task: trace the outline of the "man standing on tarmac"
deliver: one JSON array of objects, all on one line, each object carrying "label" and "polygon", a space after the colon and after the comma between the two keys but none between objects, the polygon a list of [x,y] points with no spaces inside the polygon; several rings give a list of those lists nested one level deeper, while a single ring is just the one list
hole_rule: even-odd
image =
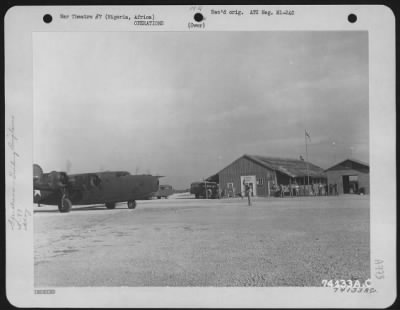
[{"label": "man standing on tarmac", "polygon": [[245,184],[245,193],[248,198],[248,205],[251,206],[251,195],[250,186],[247,184]]}]

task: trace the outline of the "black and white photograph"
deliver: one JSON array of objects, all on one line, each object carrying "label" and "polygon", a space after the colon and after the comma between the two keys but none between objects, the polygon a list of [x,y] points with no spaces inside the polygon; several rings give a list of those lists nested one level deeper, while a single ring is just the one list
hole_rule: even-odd
[{"label": "black and white photograph", "polygon": [[[325,289],[340,294],[370,296],[376,293],[377,270],[383,274],[384,260],[372,254],[373,191],[371,155],[371,118],[371,36],[366,29],[344,30],[300,30],[159,31],[144,31],[34,31],[31,38],[32,86],[32,174],[29,178],[33,192],[29,214],[31,221],[33,288],[36,294],[53,294],[63,288],[309,288]],[[88,14],[53,15],[54,22],[86,21]],[[156,22],[157,16],[128,14],[128,18]],[[11,136],[16,138],[17,118],[12,116]],[[9,222],[13,230],[22,225],[12,218]],[[14,169],[21,155],[14,152]],[[207,17],[223,13],[207,10]],[[256,14],[247,8],[241,14]],[[114,15],[114,19],[121,20],[126,17]]]},{"label": "black and white photograph", "polygon": [[[148,33],[39,33],[34,35],[34,172],[37,208],[34,208],[35,286],[321,286],[321,280],[350,279],[362,283],[370,278],[369,213],[368,38],[366,32],[312,32]],[[71,213],[60,217],[58,211]]]}]

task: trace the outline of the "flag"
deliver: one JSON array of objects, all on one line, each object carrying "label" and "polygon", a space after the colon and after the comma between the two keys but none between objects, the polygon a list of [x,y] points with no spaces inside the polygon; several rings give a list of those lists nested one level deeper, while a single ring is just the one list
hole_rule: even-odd
[{"label": "flag", "polygon": [[311,138],[308,132],[305,130],[305,135],[311,142]]}]

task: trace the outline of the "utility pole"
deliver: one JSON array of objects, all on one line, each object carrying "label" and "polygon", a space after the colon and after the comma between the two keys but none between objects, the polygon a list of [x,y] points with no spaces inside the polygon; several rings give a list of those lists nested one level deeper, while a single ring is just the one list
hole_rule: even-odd
[{"label": "utility pole", "polygon": [[332,143],[334,151],[334,159],[333,163],[336,164],[336,143],[334,140]]},{"label": "utility pole", "polygon": [[207,187],[207,183],[206,179],[202,179],[204,180],[205,188],[206,199],[208,199],[208,192]]},{"label": "utility pole", "polygon": [[354,148],[352,145],[350,148],[351,154],[351,158],[353,158],[353,152]]}]

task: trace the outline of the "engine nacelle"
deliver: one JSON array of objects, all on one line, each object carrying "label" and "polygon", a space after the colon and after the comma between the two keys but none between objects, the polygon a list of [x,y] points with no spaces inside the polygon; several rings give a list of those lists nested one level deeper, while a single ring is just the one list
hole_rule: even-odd
[{"label": "engine nacelle", "polygon": [[34,179],[34,189],[41,190],[55,190],[65,188],[68,184],[68,177],[66,173],[62,172],[53,171],[49,173],[44,173],[38,178]]}]

